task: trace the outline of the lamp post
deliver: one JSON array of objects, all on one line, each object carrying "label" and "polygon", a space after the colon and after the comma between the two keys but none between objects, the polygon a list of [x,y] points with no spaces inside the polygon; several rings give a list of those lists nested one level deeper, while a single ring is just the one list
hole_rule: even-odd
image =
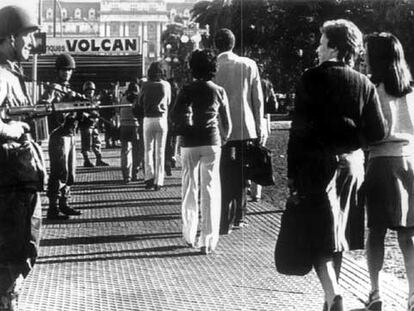
[{"label": "lamp post", "polygon": [[83,16],[82,20],[87,23],[92,30],[95,36],[97,37],[98,35],[97,31],[95,30],[94,26],[89,19],[88,19],[84,17]]},{"label": "lamp post", "polygon": [[147,40],[142,40],[142,46],[141,44],[142,50],[142,76],[143,78],[146,74],[145,65],[145,61],[147,49],[146,49],[148,42]]},{"label": "lamp post", "polygon": [[54,0],[53,11],[53,37],[56,37],[56,20],[57,4],[57,0]]}]

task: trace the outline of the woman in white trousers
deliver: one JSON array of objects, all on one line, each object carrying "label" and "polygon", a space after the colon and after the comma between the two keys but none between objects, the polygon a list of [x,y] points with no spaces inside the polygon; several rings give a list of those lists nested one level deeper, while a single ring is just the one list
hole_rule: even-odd
[{"label": "woman in white trousers", "polygon": [[160,62],[153,62],[148,69],[148,81],[143,83],[139,100],[140,105],[143,109],[144,116],[143,123],[144,148],[145,152],[144,158],[145,164],[145,178],[146,189],[160,190],[164,183],[165,144],[168,130],[167,117],[168,107],[171,101],[171,88],[169,83],[161,79],[163,74],[162,67]]},{"label": "woman in white trousers", "polygon": [[[190,67],[195,80],[188,85],[184,86],[182,90],[178,95],[175,105],[171,111],[172,124],[180,124],[183,116],[187,116],[186,129],[178,134],[181,144],[182,170],[182,206],[183,238],[189,247],[200,247],[203,254],[207,254],[215,250],[218,242],[221,210],[220,161],[222,139],[225,140],[230,136],[231,124],[227,97],[224,89],[211,81],[216,71],[216,56],[209,50],[197,51],[192,52],[190,60]],[[201,210],[201,225],[199,238],[196,240],[200,208]]]},{"label": "woman in white trousers", "polygon": [[147,190],[154,186],[154,190],[158,190],[163,186],[165,173],[164,174],[165,152],[165,148],[168,129],[167,120],[167,115],[160,117],[144,117],[143,127],[144,135],[144,148],[145,152],[144,156],[145,168],[145,179]]}]

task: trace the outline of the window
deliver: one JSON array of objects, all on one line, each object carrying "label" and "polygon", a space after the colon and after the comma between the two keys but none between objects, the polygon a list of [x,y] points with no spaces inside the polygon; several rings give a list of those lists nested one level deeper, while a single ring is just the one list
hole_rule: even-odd
[{"label": "window", "polygon": [[48,8],[46,12],[46,19],[50,19],[53,18],[53,12],[52,8]]},{"label": "window", "polygon": [[91,8],[90,10],[89,8],[88,17],[88,18],[93,20],[94,19],[95,19],[96,14],[95,9]]},{"label": "window", "polygon": [[76,33],[80,33],[80,27],[78,24],[76,27]]},{"label": "window", "polygon": [[136,23],[133,23],[129,24],[129,36],[138,36],[138,27]]},{"label": "window", "polygon": [[77,8],[76,7],[74,14],[75,19],[80,19],[82,18],[81,9]]},{"label": "window", "polygon": [[53,27],[49,25],[48,28],[48,33],[52,33],[53,31]]},{"label": "window", "polygon": [[110,32],[111,36],[119,36],[120,34],[120,29],[119,24],[115,23],[111,23],[110,26]]},{"label": "window", "polygon": [[67,14],[67,10],[63,8],[61,12],[62,16],[62,19],[66,19],[68,17]]}]

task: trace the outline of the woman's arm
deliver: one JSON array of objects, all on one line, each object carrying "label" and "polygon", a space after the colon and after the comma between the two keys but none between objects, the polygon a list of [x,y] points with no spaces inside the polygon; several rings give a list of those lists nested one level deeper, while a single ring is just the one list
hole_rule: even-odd
[{"label": "woman's arm", "polygon": [[222,89],[221,95],[220,100],[221,98],[221,104],[219,110],[220,121],[219,124],[220,133],[222,137],[224,142],[226,142],[230,135],[232,128],[232,126],[230,112],[228,99],[226,93],[224,89]]}]

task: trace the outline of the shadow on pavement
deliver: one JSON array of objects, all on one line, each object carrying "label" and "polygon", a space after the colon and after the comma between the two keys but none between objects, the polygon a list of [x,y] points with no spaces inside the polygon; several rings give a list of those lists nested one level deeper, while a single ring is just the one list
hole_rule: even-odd
[{"label": "shadow on pavement", "polygon": [[171,252],[176,251],[182,249],[188,249],[187,247],[183,246],[172,245],[172,246],[154,248],[150,248],[135,250],[131,250],[128,252],[141,253],[145,253],[142,255],[123,255],[118,250],[115,254],[113,251],[107,252],[103,252],[101,256],[95,256],[92,254],[92,258],[88,258],[89,254],[76,254],[72,256],[76,257],[83,256],[80,258],[75,258],[65,259],[58,255],[55,258],[57,259],[48,259],[44,260],[41,256],[36,264],[39,265],[46,264],[69,263],[74,262],[78,263],[83,262],[90,262],[103,261],[114,260],[137,259],[166,258],[173,258],[193,256],[206,256],[201,254],[198,250],[194,249],[193,250],[180,253],[150,254],[147,252]]},{"label": "shadow on pavement", "polygon": [[169,233],[158,233],[144,234],[122,235],[116,235],[96,236],[74,237],[66,237],[50,239],[45,239],[41,240],[40,245],[41,247],[50,246],[54,246],[73,245],[77,244],[79,245],[105,243],[127,242],[130,241],[137,241],[149,239],[150,240],[158,239],[177,238],[182,236],[182,232],[173,232]]},{"label": "shadow on pavement", "polygon": [[181,214],[177,213],[172,213],[168,214],[154,214],[146,215],[126,216],[122,217],[94,218],[84,219],[86,218],[71,218],[67,220],[61,221],[50,220],[44,219],[43,223],[46,225],[49,224],[75,224],[98,223],[106,223],[117,222],[140,221],[164,221],[177,220],[181,219]]}]

